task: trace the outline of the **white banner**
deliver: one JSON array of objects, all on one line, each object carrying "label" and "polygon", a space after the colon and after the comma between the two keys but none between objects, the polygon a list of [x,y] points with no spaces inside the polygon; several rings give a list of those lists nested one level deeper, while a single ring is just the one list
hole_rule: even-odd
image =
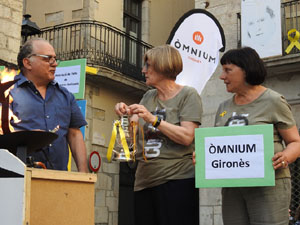
[{"label": "white banner", "polygon": [[176,82],[180,84],[194,87],[200,95],[205,85],[215,70],[219,62],[219,51],[225,51],[225,39],[223,30],[216,18],[213,15],[206,11],[201,9],[195,9],[188,12],[180,18],[173,29],[167,42],[168,43],[176,48],[181,54],[183,62],[183,70],[177,77]]},{"label": "white banner", "polygon": [[253,48],[257,51],[261,58],[273,56],[282,55],[281,25],[280,0],[241,0],[241,34],[242,46],[248,46]]}]

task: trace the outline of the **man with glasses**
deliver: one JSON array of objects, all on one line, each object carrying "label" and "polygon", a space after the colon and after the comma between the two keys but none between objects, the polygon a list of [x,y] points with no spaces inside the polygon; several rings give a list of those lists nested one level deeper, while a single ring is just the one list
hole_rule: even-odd
[{"label": "man with glasses", "polygon": [[14,99],[11,105],[13,112],[22,122],[12,124],[16,130],[40,130],[51,131],[55,130],[59,137],[48,146],[37,152],[32,154],[34,161],[38,161],[44,163],[48,169],[63,170],[67,170],[69,155],[68,144],[70,148],[79,172],[88,172],[86,150],[82,134],[79,128],[87,124],[79,108],[73,95],[65,88],[59,85],[55,80],[55,71],[59,62],[56,58],[54,49],[49,42],[40,38],[35,38],[27,41],[22,47],[18,55],[18,66],[21,72],[14,79],[19,79],[10,93]]}]

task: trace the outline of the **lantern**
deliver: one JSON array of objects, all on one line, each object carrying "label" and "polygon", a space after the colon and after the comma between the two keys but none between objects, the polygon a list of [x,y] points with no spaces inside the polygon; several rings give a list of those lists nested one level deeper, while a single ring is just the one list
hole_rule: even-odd
[{"label": "lantern", "polygon": [[129,119],[128,115],[125,115],[121,116],[120,120],[116,120],[114,121],[112,134],[107,153],[107,157],[108,161],[114,160],[123,161],[133,161],[135,160],[136,148],[136,135],[137,127],[135,122],[130,122]]}]

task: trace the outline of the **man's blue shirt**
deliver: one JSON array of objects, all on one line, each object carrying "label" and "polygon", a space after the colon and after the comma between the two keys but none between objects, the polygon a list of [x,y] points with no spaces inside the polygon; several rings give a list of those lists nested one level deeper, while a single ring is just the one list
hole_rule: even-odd
[{"label": "man's blue shirt", "polygon": [[[16,123],[12,122],[13,127],[17,130],[39,130],[50,131],[59,126],[59,130],[57,131],[58,137],[55,141],[41,151],[32,154],[34,158],[34,161],[40,161],[46,164],[47,168],[59,170],[67,170],[69,154],[67,139],[68,128],[79,128],[87,124],[76,102],[74,95],[65,88],[61,86],[55,81],[50,82],[47,88],[45,100],[40,94],[31,81],[30,81],[20,73],[14,79],[20,79],[14,86],[10,93],[13,98],[13,101],[11,105],[13,112],[22,122]],[[47,156],[49,160],[51,164],[48,163]],[[53,168],[50,167],[52,163]]]}]

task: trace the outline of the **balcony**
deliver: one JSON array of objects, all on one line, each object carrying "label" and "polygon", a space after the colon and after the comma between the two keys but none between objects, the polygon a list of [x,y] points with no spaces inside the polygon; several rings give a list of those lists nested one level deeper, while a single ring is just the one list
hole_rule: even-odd
[{"label": "balcony", "polygon": [[75,59],[86,58],[88,66],[99,67],[105,67],[119,72],[123,75],[134,79],[138,81],[144,81],[141,71],[142,69],[142,58],[146,51],[152,47],[152,46],[108,24],[95,21],[79,21],[77,22],[67,23],[49,27],[43,28],[41,33],[38,36],[47,40],[52,44],[55,49],[57,56],[60,60],[71,60]]}]

